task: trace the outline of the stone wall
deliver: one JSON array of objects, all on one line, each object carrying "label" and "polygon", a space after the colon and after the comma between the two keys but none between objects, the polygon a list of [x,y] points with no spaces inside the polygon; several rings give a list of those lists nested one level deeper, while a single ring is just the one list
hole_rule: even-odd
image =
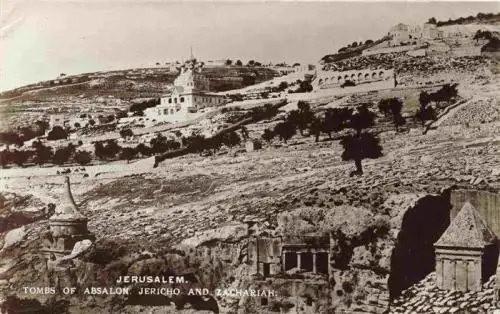
[{"label": "stone wall", "polygon": [[450,214],[452,220],[463,206],[466,201],[468,201],[472,204],[485,220],[487,224],[497,237],[500,237],[500,193],[488,191],[466,190],[459,189],[451,191],[450,200],[452,207]]},{"label": "stone wall", "polygon": [[317,73],[317,77],[315,81],[315,85],[322,89],[325,88],[331,88],[340,86],[347,81],[354,82],[357,86],[357,84],[388,80],[392,79],[394,76],[394,69],[378,69],[374,70],[370,69],[362,69],[364,70],[359,70],[337,71],[333,72],[329,71],[322,71]]},{"label": "stone wall", "polygon": [[414,45],[407,45],[405,46],[386,47],[382,47],[373,49],[367,49],[363,50],[362,54],[363,56],[367,56],[377,54],[395,53],[400,52],[404,52],[412,50],[413,50],[417,47]]}]

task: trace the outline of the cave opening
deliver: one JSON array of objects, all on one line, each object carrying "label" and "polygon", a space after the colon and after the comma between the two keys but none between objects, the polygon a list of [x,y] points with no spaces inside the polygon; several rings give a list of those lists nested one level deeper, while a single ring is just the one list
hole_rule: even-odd
[{"label": "cave opening", "polygon": [[452,207],[450,200],[450,191],[446,190],[440,195],[435,196],[431,195],[426,196],[417,201],[417,203],[404,214],[401,229],[397,237],[397,241],[391,256],[391,270],[388,282],[389,291],[391,300],[399,296],[402,291],[421,280],[435,269],[435,252],[433,244],[439,239],[442,234],[450,224],[450,211]]},{"label": "cave opening", "polygon": [[284,270],[286,271],[294,268],[297,267],[297,253],[295,252],[285,252]]},{"label": "cave opening", "polygon": [[317,266],[317,272],[320,273],[324,274],[328,274],[328,266],[329,262],[328,253],[324,252],[318,252],[320,253],[315,253],[317,254],[317,258],[316,262]]},{"label": "cave opening", "polygon": [[313,271],[313,256],[311,252],[302,252],[301,255],[301,269],[309,272]]},{"label": "cave opening", "polygon": [[499,249],[498,240],[496,242],[490,245],[486,246],[484,251],[482,261],[482,283],[487,282],[491,276],[496,274],[497,264],[498,266],[499,253]]}]

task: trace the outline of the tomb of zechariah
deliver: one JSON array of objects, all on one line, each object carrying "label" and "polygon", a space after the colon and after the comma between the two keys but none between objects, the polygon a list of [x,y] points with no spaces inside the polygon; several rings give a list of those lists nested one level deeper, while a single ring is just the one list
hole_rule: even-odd
[{"label": "tomb of zechariah", "polygon": [[193,57],[181,67],[179,76],[174,80],[174,87],[170,95],[161,98],[160,104],[151,108],[147,108],[144,112],[146,118],[154,122],[180,122],[195,118],[201,109],[223,105],[226,101],[225,96],[209,92],[209,81],[201,72],[203,64],[199,62]]},{"label": "tomb of zechariah", "polygon": [[481,290],[482,285],[494,272],[493,263],[487,263],[495,252],[497,239],[495,235],[471,203],[466,202],[440,238],[435,244],[436,262],[436,284],[441,289],[467,291],[477,291]]},{"label": "tomb of zechariah", "polygon": [[434,245],[436,256],[436,286],[445,290],[478,291],[483,289],[483,284],[489,280],[491,276],[496,274],[496,281],[500,279],[498,234],[500,233],[500,194],[488,191],[464,190],[452,191],[451,198],[452,209],[450,213],[451,221],[449,226]]},{"label": "tomb of zechariah", "polygon": [[69,177],[65,177],[65,186],[60,203],[56,205],[55,212],[49,219],[49,230],[44,236],[44,245],[43,252],[49,261],[55,261],[60,258],[71,254],[76,244],[81,241],[88,240],[92,241],[96,238],[90,233],[87,227],[88,219],[80,212],[75,203],[71,191]]}]

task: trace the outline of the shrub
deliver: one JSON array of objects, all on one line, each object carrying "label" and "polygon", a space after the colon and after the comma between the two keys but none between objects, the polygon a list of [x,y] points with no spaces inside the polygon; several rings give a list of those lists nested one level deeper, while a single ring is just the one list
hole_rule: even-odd
[{"label": "shrub", "polygon": [[128,129],[123,129],[119,132],[121,137],[124,138],[130,137],[133,136],[133,131],[131,129],[127,128]]},{"label": "shrub", "polygon": [[77,151],[74,155],[74,161],[81,165],[86,165],[90,163],[92,159],[91,158],[91,153],[87,151]]},{"label": "shrub", "polygon": [[48,133],[47,140],[52,140],[67,139],[68,135],[68,133],[63,128],[59,126],[54,126],[51,131]]},{"label": "shrub", "polygon": [[129,147],[123,147],[120,154],[120,159],[128,160],[126,161],[128,162],[134,158],[137,154],[137,150],[135,148]]},{"label": "shrub", "polygon": [[32,143],[34,148],[35,148],[35,159],[34,161],[39,165],[45,164],[47,162],[52,159],[54,154],[53,153],[52,148],[44,145],[40,141]]},{"label": "shrub", "polygon": [[273,133],[277,134],[280,138],[282,140],[286,143],[290,139],[296,134],[296,127],[293,123],[289,121],[285,121],[285,122],[278,123],[275,127]]},{"label": "shrub", "polygon": [[137,145],[135,149],[136,149],[137,152],[143,156],[151,156],[152,152],[150,147],[145,145],[144,143],[141,143]]},{"label": "shrub", "polygon": [[57,149],[54,155],[53,159],[53,163],[59,165],[66,163],[70,158],[75,151],[74,145],[70,144],[68,146],[61,148]]},{"label": "shrub", "polygon": [[267,142],[269,142],[274,138],[275,134],[273,131],[268,128],[267,127],[264,131],[264,133],[262,135],[262,139],[266,141]]},{"label": "shrub", "polygon": [[19,147],[23,145],[23,141],[21,137],[17,133],[13,132],[3,132],[1,133],[0,134],[0,142],[7,145],[15,145]]}]

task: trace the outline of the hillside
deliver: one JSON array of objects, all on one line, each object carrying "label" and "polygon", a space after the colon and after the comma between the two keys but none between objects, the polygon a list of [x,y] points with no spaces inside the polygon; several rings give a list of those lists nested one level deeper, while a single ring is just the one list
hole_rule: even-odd
[{"label": "hillside", "polygon": [[[164,68],[150,68],[148,69],[136,69],[117,71],[89,73],[72,76],[68,76],[22,87],[0,94],[0,114],[2,118],[0,130],[5,131],[14,127],[33,124],[37,120],[43,120],[48,119],[48,114],[88,111],[101,116],[115,115],[119,111],[127,111],[135,99],[158,98],[170,92],[174,79],[179,74]],[[232,66],[230,67],[218,67],[204,68],[204,73],[209,78],[212,91],[224,91],[230,89],[240,88],[272,79],[277,73],[270,68],[256,67],[252,68]]]}]

